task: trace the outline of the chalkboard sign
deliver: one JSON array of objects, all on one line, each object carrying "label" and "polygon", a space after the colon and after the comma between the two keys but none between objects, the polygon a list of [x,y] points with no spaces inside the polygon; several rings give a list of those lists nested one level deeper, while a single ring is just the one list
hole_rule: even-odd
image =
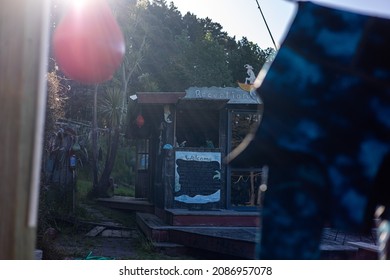
[{"label": "chalkboard sign", "polygon": [[220,201],[221,195],[221,153],[217,152],[205,152],[183,151],[176,151],[176,158],[175,193],[175,200],[180,202],[202,204]]}]

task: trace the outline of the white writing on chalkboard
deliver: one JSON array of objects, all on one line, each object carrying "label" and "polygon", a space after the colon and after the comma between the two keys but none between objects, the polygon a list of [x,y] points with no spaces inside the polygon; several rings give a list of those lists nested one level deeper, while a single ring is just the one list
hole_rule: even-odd
[{"label": "white writing on chalkboard", "polygon": [[190,155],[185,155],[184,158],[185,160],[190,161],[212,161],[212,158],[211,157],[196,155],[197,154],[194,154]]}]

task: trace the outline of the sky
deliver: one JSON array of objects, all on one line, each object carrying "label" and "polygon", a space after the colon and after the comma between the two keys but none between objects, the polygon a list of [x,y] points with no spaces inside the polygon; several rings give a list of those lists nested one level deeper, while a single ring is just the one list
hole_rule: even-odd
[{"label": "sky", "polygon": [[[257,5],[256,0],[167,0],[167,3],[173,2],[180,12],[184,15],[189,11],[194,14],[199,18],[204,18],[208,17],[222,26],[224,31],[231,37],[236,36],[236,40],[242,39],[243,35],[263,49],[270,47],[275,48]],[[297,9],[297,5],[294,1],[282,0],[257,0],[263,13],[275,42],[278,48],[282,42],[295,15]],[[335,7],[365,14],[383,17],[390,18],[390,0],[312,0],[312,2],[326,6]]]}]

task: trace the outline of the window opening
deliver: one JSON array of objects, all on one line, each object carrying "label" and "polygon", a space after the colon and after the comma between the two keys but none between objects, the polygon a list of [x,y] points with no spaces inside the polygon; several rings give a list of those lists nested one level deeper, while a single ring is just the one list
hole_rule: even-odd
[{"label": "window opening", "polygon": [[177,145],[180,147],[205,148],[219,148],[219,110],[191,110],[191,108],[187,109],[182,109],[177,112],[177,124],[176,131]]},{"label": "window opening", "polygon": [[[230,170],[230,207],[259,207],[262,203],[262,192],[260,187],[262,183],[261,169],[231,169]],[[261,116],[258,112],[240,111],[231,111],[230,118],[230,136],[231,141],[229,149],[231,151],[241,143],[253,126],[257,126],[260,121]]]},{"label": "window opening", "polygon": [[138,149],[137,153],[138,163],[138,170],[148,170],[149,166],[149,139],[140,139],[137,147]]}]

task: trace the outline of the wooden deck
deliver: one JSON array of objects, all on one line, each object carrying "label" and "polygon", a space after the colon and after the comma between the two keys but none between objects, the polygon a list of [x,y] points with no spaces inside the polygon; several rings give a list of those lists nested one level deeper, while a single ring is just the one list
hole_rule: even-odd
[{"label": "wooden deck", "polygon": [[[155,215],[147,213],[137,213],[137,221],[140,228],[148,238],[158,246],[158,244],[174,244],[194,249],[198,249],[228,256],[239,259],[254,259],[256,247],[258,243],[259,227],[215,226],[179,226],[169,225],[165,223]],[[378,259],[378,253],[374,234],[369,236],[364,236],[357,234],[346,233],[329,228],[325,228],[323,232],[323,237],[320,249],[322,254],[321,259]]]},{"label": "wooden deck", "polygon": [[[194,211],[179,209],[166,209],[162,218],[156,217],[154,206],[145,200],[119,196],[105,199],[99,199],[99,203],[108,207],[119,209],[124,209],[137,212],[137,223],[139,228],[154,245],[164,251],[171,251],[179,250],[183,252],[187,248],[193,250],[201,250],[222,256],[240,259],[254,259],[259,233],[260,217],[259,212],[242,212],[231,210],[203,211]],[[343,232],[324,227],[322,241],[320,247],[323,259],[378,259],[378,247],[375,241],[375,232],[368,236]],[[207,253],[202,257],[207,258]]]},{"label": "wooden deck", "polygon": [[218,210],[206,211],[178,209],[165,209],[165,222],[170,225],[177,226],[194,226],[229,227],[233,226],[240,227],[255,227],[259,226],[260,222],[260,217],[258,211],[238,211],[222,209]]}]

